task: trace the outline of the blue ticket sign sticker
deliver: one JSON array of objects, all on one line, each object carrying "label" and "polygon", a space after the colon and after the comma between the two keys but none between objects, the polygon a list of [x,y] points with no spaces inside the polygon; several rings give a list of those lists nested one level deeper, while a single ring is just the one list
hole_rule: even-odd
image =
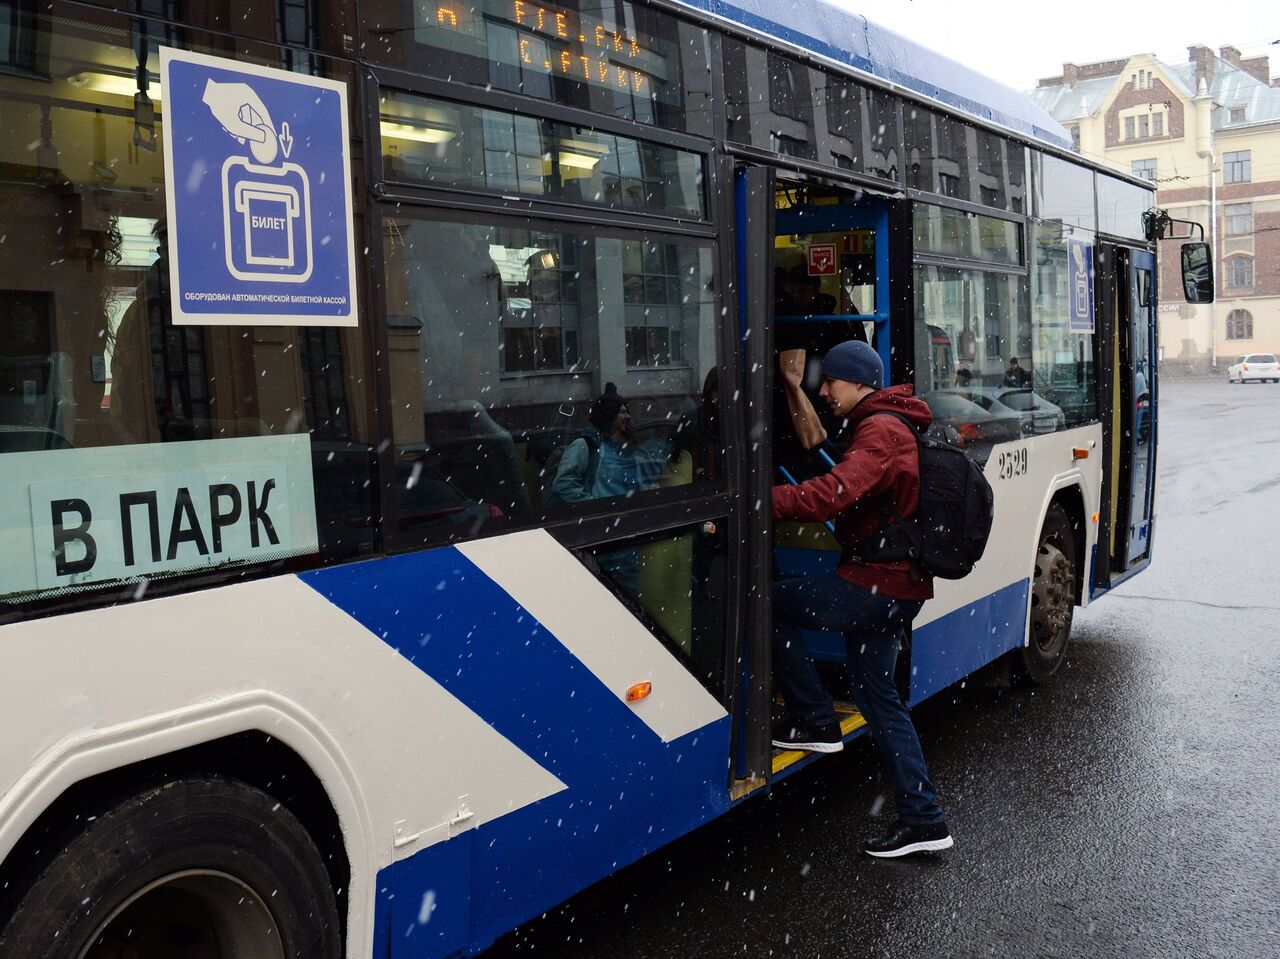
[{"label": "blue ticket sign sticker", "polygon": [[1090,334],[1095,332],[1093,289],[1093,246],[1082,241],[1073,239],[1069,243],[1069,285],[1068,292],[1070,305],[1069,318],[1069,330],[1073,333]]},{"label": "blue ticket sign sticker", "polygon": [[193,325],[356,325],[355,258],[346,87],[345,83],[169,48],[161,48],[169,274],[173,323]]},{"label": "blue ticket sign sticker", "polygon": [[318,549],[310,439],[305,433],[284,435],[7,454],[5,483],[0,491],[0,592],[33,594],[210,568],[228,564],[260,563],[311,554]]}]

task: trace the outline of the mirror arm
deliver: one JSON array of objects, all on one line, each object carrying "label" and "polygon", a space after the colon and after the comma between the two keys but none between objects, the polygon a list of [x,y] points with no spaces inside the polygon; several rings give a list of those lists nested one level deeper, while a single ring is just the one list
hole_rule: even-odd
[{"label": "mirror arm", "polygon": [[[1191,231],[1198,231],[1201,243],[1205,240],[1204,226],[1196,222],[1173,218],[1165,209],[1153,208],[1143,214],[1144,231],[1149,242],[1154,242],[1161,239],[1180,239],[1185,240],[1192,239],[1195,234]],[[1171,227],[1175,224],[1181,224],[1191,228],[1185,236],[1173,236]]]}]

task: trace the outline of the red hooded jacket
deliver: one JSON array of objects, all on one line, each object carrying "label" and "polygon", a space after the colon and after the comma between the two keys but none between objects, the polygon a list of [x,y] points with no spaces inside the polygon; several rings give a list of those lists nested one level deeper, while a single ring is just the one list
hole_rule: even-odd
[{"label": "red hooded jacket", "polygon": [[[849,551],[882,527],[881,496],[889,493],[900,514],[907,518],[918,511],[920,499],[919,461],[917,439],[903,422],[892,416],[869,416],[876,411],[897,411],[923,431],[933,420],[928,404],[915,397],[912,385],[897,385],[869,394],[851,411],[849,428],[853,430],[853,438],[841,459],[831,471],[796,486],[778,485],[772,489],[773,516],[779,520],[822,521],[834,518],[836,540]],[[838,574],[855,585],[893,598],[922,601],[933,597],[933,579],[906,561],[869,564],[845,562],[838,567]]]}]

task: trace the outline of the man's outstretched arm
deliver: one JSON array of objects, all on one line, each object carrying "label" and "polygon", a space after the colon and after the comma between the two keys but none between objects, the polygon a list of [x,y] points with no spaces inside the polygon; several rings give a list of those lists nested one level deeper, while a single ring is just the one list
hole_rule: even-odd
[{"label": "man's outstretched arm", "polygon": [[793,427],[804,448],[811,449],[824,442],[828,435],[802,385],[805,369],[806,353],[805,349],[792,349],[779,352],[779,366]]}]

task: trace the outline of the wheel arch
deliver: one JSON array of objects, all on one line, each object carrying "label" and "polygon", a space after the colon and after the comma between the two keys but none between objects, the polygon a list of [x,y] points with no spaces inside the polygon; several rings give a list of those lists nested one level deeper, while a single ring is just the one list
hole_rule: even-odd
[{"label": "wheel arch", "polygon": [[368,952],[372,910],[373,830],[360,791],[337,748],[298,716],[296,709],[262,701],[280,698],[266,692],[252,702],[197,707],[204,715],[155,717],[146,723],[147,729],[105,730],[53,750],[0,801],[0,929],[23,892],[23,878],[40,869],[64,836],[84,818],[158,782],[199,774],[228,776],[248,783],[287,805],[313,839],[322,856],[338,902],[342,936],[351,956]]},{"label": "wheel arch", "polygon": [[[1063,509],[1071,525],[1076,553],[1076,563],[1077,567],[1075,605],[1081,605],[1087,592],[1085,585],[1089,571],[1089,557],[1087,551],[1086,523],[1087,517],[1083,490],[1077,482],[1070,480],[1067,484],[1054,490],[1042,516],[1041,530],[1050,507],[1057,505]],[[1041,534],[1037,529],[1037,537]]]}]

